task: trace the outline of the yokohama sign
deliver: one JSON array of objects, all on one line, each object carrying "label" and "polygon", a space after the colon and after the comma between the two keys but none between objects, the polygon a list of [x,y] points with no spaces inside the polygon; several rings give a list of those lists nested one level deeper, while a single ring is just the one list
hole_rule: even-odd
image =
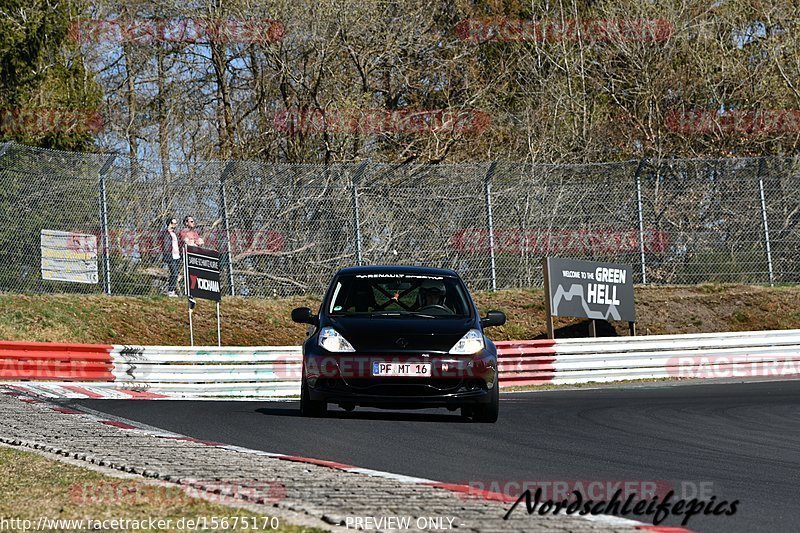
[{"label": "yokohama sign", "polygon": [[[525,253],[548,254],[575,253],[610,253],[639,252],[639,230],[594,229],[590,230],[578,229],[542,230],[511,228],[498,228],[493,231],[495,251],[501,253]],[[461,229],[454,232],[451,242],[454,249],[463,252],[486,252],[490,250],[488,229]],[[668,246],[668,234],[663,231],[650,228],[645,230],[643,236],[644,251],[650,253],[664,253]]]},{"label": "yokohama sign", "polygon": [[218,252],[214,250],[201,248],[197,247],[187,246],[184,258],[186,265],[186,273],[189,280],[188,288],[190,296],[212,300],[219,302],[221,298],[219,279],[220,271],[220,256]]}]

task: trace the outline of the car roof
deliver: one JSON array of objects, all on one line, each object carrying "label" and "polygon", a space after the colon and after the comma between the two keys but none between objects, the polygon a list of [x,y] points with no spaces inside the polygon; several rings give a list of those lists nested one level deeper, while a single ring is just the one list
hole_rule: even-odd
[{"label": "car roof", "polygon": [[454,270],[428,267],[397,265],[378,265],[374,266],[355,266],[343,268],[336,275],[374,274],[397,273],[402,274],[421,275],[458,277],[458,275]]}]

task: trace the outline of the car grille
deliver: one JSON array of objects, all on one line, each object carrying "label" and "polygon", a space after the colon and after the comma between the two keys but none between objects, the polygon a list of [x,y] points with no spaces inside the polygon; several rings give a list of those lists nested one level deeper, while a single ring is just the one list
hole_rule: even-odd
[{"label": "car grille", "polygon": [[431,390],[444,391],[457,390],[462,380],[454,379],[438,379],[434,378],[430,379],[394,377],[378,380],[374,378],[358,378],[346,380],[347,385],[353,389],[363,390],[365,392],[371,392],[380,390],[393,391],[392,394],[402,394],[398,391],[405,389],[410,390],[426,390],[430,392]]},{"label": "car grille", "polygon": [[324,389],[330,392],[356,393],[379,396],[426,396],[461,392],[485,389],[485,383],[476,379],[463,380],[455,379],[421,379],[396,377],[377,380],[373,378],[350,378],[346,380],[330,378],[318,380],[315,388]]}]

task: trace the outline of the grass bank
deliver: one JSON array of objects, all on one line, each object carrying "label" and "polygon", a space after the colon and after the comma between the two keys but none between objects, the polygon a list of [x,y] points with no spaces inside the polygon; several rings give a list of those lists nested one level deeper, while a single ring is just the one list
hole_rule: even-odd
[{"label": "grass bank", "polygon": [[[198,530],[193,527],[187,527],[189,522],[211,524],[213,519],[225,517],[226,531],[277,531],[285,533],[318,532],[323,530],[288,525],[276,518],[190,496],[179,488],[133,478],[123,479],[108,476],[96,471],[50,459],[35,453],[22,451],[0,446],[0,517],[6,521],[0,529],[25,530],[24,525],[30,525],[30,530],[61,531],[68,532],[95,528],[94,524],[106,525],[104,530],[153,531],[150,520],[163,521],[160,530]],[[120,521],[128,521],[123,525],[131,527],[122,527]],[[118,520],[115,528],[112,520]]]},{"label": "grass bank", "polygon": [[[0,298],[0,339],[11,340],[158,345],[184,345],[189,343],[185,300],[160,297],[140,297],[69,295],[25,295],[3,294]],[[800,324],[800,286],[775,287],[707,284],[694,286],[656,287],[636,287],[637,320],[640,334],[659,334],[799,328]],[[313,297],[297,297],[285,299],[259,299],[225,298],[222,304],[222,340],[225,345],[297,345],[304,339],[305,326],[290,322],[290,310],[301,305],[318,309],[320,299]],[[530,339],[545,336],[545,315],[542,289],[479,292],[474,295],[481,312],[493,309],[503,310],[508,318],[507,324],[490,330],[493,340]],[[211,302],[199,301],[194,315],[196,344],[216,344],[215,310]],[[588,323],[575,319],[556,319],[557,337],[587,336]],[[598,329],[600,335],[627,334],[627,323],[602,324]]]}]

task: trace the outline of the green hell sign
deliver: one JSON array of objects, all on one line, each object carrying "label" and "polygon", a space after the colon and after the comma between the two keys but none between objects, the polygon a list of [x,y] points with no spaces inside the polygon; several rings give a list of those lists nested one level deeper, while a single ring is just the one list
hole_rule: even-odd
[{"label": "green hell sign", "polygon": [[595,262],[561,258],[546,258],[546,287],[551,316],[564,316],[579,317],[597,320],[611,320],[635,322],[635,311],[632,269],[630,265]]}]

